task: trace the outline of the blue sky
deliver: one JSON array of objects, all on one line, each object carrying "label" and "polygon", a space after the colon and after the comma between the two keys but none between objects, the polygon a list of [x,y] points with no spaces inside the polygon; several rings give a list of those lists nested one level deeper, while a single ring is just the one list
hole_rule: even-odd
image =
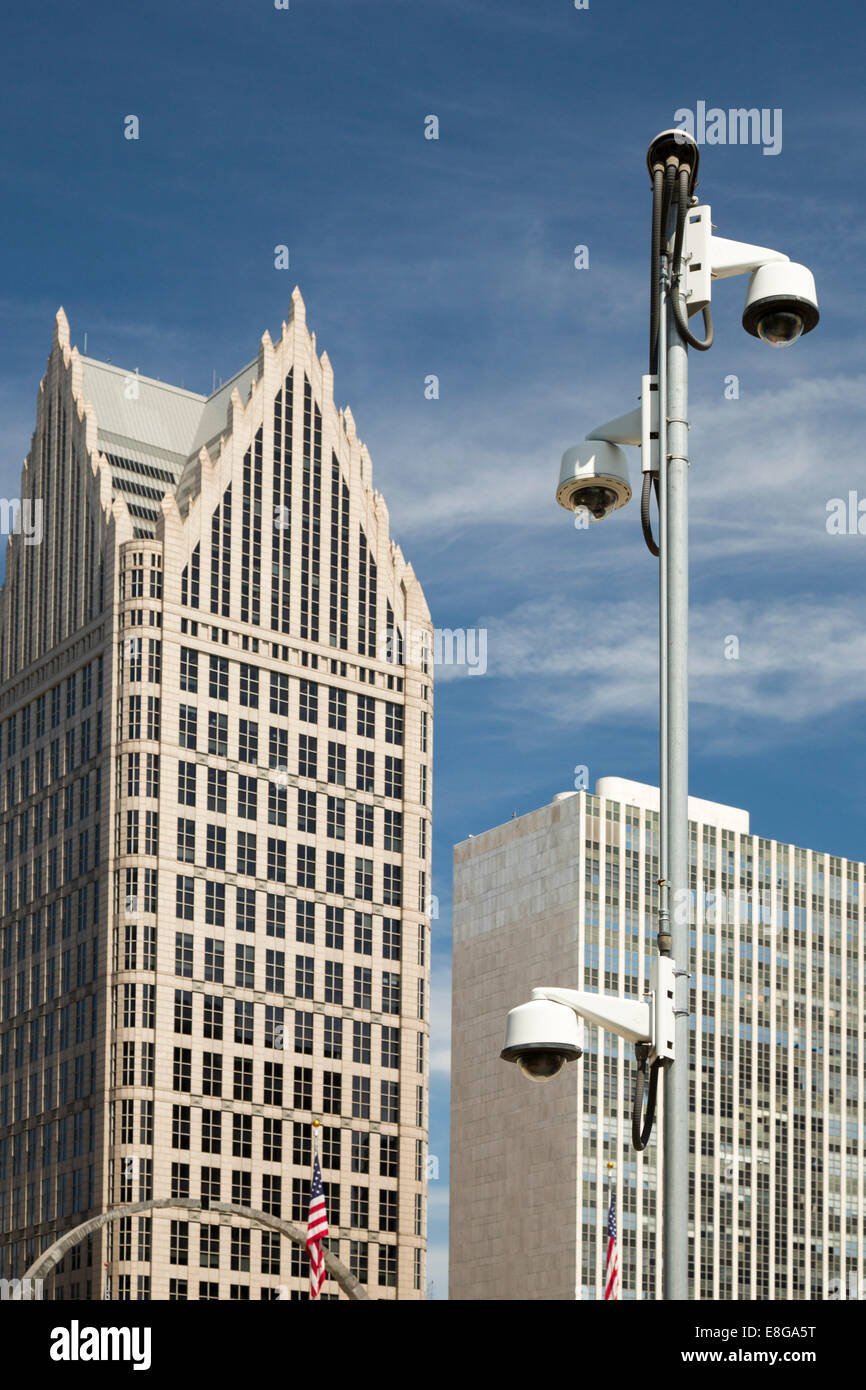
[{"label": "blue sky", "polygon": [[[350,404],[390,508],[393,532],[422,579],[437,626],[487,629],[489,671],[479,678],[442,671],[436,703],[435,1026],[431,1151],[441,1166],[430,1193],[433,1296],[446,1293],[448,979],[451,845],[571,787],[574,767],[656,781],[656,567],[642,544],[635,501],[604,525],[577,532],[552,498],[560,453],[592,426],[633,406],[646,365],[649,198],[645,146],[685,106],[782,108],[782,148],[704,146],[699,190],[721,235],[777,247],[814,269],[823,316],[817,330],[789,352],[773,352],[740,329],[744,280],[719,284],[714,299],[716,347],[692,360],[692,793],[749,808],[757,833],[864,858],[865,536],[827,534],[827,502],[857,489],[864,499],[862,19],[850,5],[728,3],[675,13],[640,3],[515,0],[295,0],[282,12],[271,1],[60,5],[54,0],[5,13],[0,85],[4,334],[0,340],[0,493],[15,497],[57,305],[66,306],[73,340],[95,356],[203,391],[253,357],[263,329],[276,333],[297,280],[312,328],[334,364],[337,402]],[[290,247],[290,270],[274,269],[274,245]],[[122,138],[126,115],[140,117],[140,140]],[[440,399],[424,399],[427,375],[440,377]],[[427,115],[439,117],[439,141],[423,138]],[[739,636],[739,661],[723,657],[727,635]],[[589,268],[573,268],[575,245],[588,246]],[[724,399],[729,374],[739,378],[739,399]]]}]

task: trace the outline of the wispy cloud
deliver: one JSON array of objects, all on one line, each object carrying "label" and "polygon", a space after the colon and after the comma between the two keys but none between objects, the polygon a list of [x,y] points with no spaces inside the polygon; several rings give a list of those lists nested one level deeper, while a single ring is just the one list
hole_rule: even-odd
[{"label": "wispy cloud", "polygon": [[[741,747],[744,739],[783,742],[798,737],[811,721],[847,712],[866,700],[866,633],[859,599],[822,599],[800,594],[769,600],[718,600],[698,605],[691,614],[690,685],[693,724],[710,740],[736,736]],[[622,721],[656,721],[657,612],[653,595],[643,600],[606,601],[596,599],[565,628],[556,607],[543,599],[524,604],[489,622],[489,675],[507,682],[500,700],[522,726],[530,708],[545,727],[601,726]]]}]

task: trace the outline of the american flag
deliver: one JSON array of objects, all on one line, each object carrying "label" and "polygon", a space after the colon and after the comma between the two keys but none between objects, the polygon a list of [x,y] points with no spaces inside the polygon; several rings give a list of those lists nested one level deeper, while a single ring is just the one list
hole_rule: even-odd
[{"label": "american flag", "polygon": [[620,1290],[617,1237],[615,1195],[611,1194],[608,1221],[608,1238],[605,1289],[604,1297],[606,1301],[611,1300],[615,1301],[620,1299]]},{"label": "american flag", "polygon": [[323,1243],[329,1232],[320,1164],[317,1153],[314,1162],[306,1245],[310,1259],[310,1295],[312,1300],[318,1297],[326,1276]]}]

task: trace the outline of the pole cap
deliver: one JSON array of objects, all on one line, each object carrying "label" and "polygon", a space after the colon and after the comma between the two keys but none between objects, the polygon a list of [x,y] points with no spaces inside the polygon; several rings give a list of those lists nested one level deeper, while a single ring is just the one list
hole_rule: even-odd
[{"label": "pole cap", "polygon": [[681,128],[661,132],[651,141],[647,154],[647,167],[652,182],[654,166],[658,164],[664,166],[669,158],[676,158],[678,162],[688,164],[690,168],[689,194],[693,193],[697,180],[699,161],[699,148],[694,138]]}]

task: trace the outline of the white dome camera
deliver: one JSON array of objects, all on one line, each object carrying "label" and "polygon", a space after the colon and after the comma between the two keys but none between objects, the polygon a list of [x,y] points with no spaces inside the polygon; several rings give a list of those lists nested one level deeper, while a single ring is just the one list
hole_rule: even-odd
[{"label": "white dome camera", "polygon": [[752,274],[748,286],[742,322],[746,331],[775,347],[789,346],[818,323],[819,314],[814,276],[805,266],[788,261],[775,261],[759,266]]},{"label": "white dome camera", "polygon": [[550,1000],[533,1000],[508,1011],[505,1046],[500,1055],[503,1060],[515,1062],[523,1075],[533,1082],[546,1082],[558,1075],[569,1060],[579,1059],[583,1052],[583,1038],[582,1023],[572,1009]]},{"label": "white dome camera", "polygon": [[588,440],[567,450],[562,457],[556,497],[559,504],[568,511],[588,510],[591,520],[600,521],[627,503],[633,495],[628,480],[628,468],[625,454],[617,445],[601,440]]}]

